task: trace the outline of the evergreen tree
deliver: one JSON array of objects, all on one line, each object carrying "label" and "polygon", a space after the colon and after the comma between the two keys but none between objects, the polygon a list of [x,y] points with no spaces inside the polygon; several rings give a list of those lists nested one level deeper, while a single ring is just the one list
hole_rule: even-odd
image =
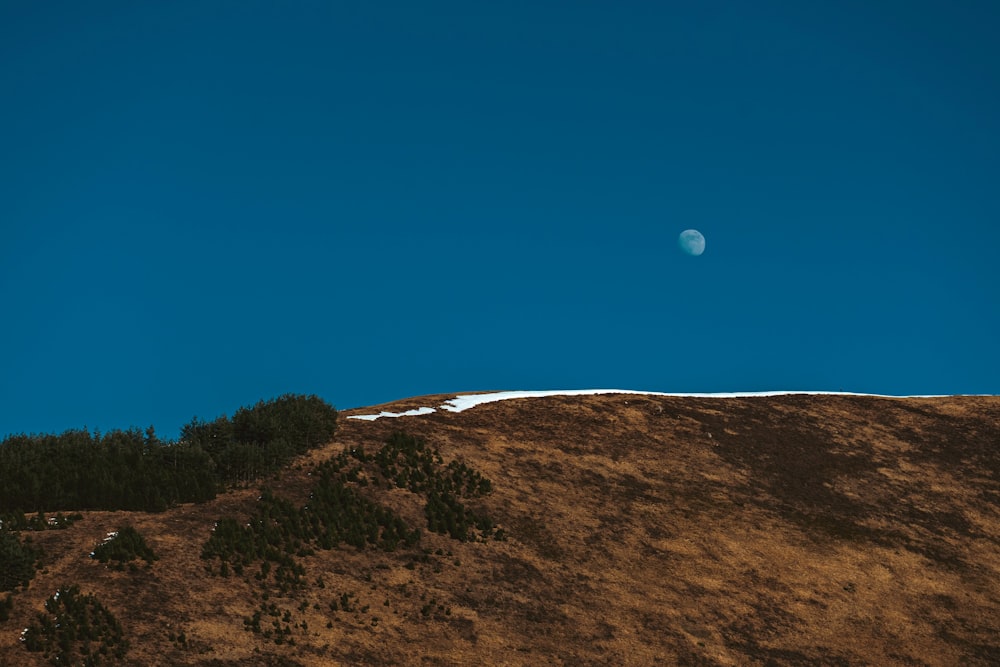
[{"label": "evergreen tree", "polygon": [[36,563],[40,555],[40,551],[22,542],[16,534],[3,529],[0,533],[0,592],[13,590],[18,586],[25,586],[34,575]]}]

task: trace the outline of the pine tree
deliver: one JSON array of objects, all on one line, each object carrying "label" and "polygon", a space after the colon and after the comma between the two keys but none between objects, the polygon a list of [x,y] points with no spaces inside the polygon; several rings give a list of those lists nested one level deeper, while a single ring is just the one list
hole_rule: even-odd
[{"label": "pine tree", "polygon": [[12,591],[18,586],[24,586],[34,577],[35,567],[40,552],[29,545],[24,544],[16,534],[3,530],[0,534],[0,584],[0,591]]}]

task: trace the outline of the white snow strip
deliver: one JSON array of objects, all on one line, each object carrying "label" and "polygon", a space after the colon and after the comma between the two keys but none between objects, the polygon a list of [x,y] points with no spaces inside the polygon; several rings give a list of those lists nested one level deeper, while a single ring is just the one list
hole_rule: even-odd
[{"label": "white snow strip", "polygon": [[[506,391],[480,394],[460,395],[446,401],[438,409],[453,412],[460,412],[487,403],[513,399],[558,396],[573,396],[607,394],[641,395],[671,397],[721,398],[769,397],[791,395],[817,395],[850,396],[885,398],[939,398],[947,395],[918,395],[902,396],[848,392],[814,391],[773,391],[751,392],[689,393],[671,393],[647,391],[614,389],[592,389],[588,390],[570,390]],[[398,413],[384,411],[378,414],[352,415],[347,418],[371,421],[384,417],[391,418],[422,415],[436,412],[436,408],[423,407]]]},{"label": "white snow strip", "polygon": [[532,391],[508,391],[483,394],[461,395],[447,401],[440,408],[453,412],[460,412],[478,405],[497,401],[521,398],[533,398],[553,396],[571,396],[609,394],[642,395],[670,397],[725,398],[768,397],[790,395],[816,395],[859,396],[889,398],[925,398],[940,397],[931,395],[919,396],[896,396],[847,392],[811,391],[779,391],[700,393],[672,393],[615,389],[596,389],[592,390],[554,390]]},{"label": "white snow strip", "polygon": [[423,407],[398,413],[384,411],[378,414],[358,415],[349,416],[350,419],[356,419],[369,421],[373,421],[383,417],[394,418],[408,416],[415,416],[428,414],[436,412],[436,408]]},{"label": "white snow strip", "polygon": [[[111,541],[117,537],[118,533],[117,531],[109,531],[106,536],[101,542],[99,546],[106,544]],[[95,555],[95,552],[93,551],[89,554],[92,559]]]}]

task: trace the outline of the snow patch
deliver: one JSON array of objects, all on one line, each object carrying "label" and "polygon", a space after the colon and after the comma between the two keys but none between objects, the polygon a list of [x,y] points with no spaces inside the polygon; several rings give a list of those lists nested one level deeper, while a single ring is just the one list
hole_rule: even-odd
[{"label": "snow patch", "polygon": [[[118,533],[117,531],[108,531],[106,536],[101,542],[99,546],[107,543],[111,541],[117,537]],[[95,551],[91,551],[89,555],[91,558],[95,558]]]},{"label": "snow patch", "polygon": [[721,398],[771,397],[789,395],[817,395],[860,396],[890,398],[927,398],[933,396],[913,396],[905,397],[847,392],[799,391],[726,392],[710,393],[673,393],[615,389],[595,389],[591,390],[554,390],[532,391],[508,391],[483,394],[461,395],[445,402],[440,408],[452,412],[460,412],[485,403],[522,398],[534,398],[554,396],[574,396],[607,394],[642,395],[668,397]]},{"label": "snow patch", "polygon": [[919,395],[901,396],[848,392],[814,391],[772,391],[750,392],[688,393],[673,393],[633,390],[611,389],[590,389],[588,390],[539,390],[507,391],[477,394],[460,395],[446,401],[438,408],[423,407],[398,413],[384,411],[377,414],[351,415],[347,418],[372,421],[385,417],[392,418],[421,415],[435,413],[438,409],[453,412],[460,412],[487,403],[513,399],[558,396],[575,396],[609,394],[661,396],[660,397],[727,398],[769,397],[793,395],[820,395],[889,398],[940,398],[946,395]]},{"label": "snow patch", "polygon": [[434,413],[437,409],[428,407],[419,408],[397,413],[384,411],[377,414],[359,415],[352,415],[347,418],[360,420],[373,421],[384,417],[393,418],[408,416],[416,416]]}]

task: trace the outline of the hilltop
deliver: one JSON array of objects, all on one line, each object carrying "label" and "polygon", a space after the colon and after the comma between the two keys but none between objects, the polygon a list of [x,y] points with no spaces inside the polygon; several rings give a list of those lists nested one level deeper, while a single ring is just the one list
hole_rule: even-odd
[{"label": "hilltop", "polygon": [[[672,396],[628,392],[455,401],[455,394],[416,398],[339,413],[334,440],[299,454],[282,470],[199,503],[180,504],[160,513],[87,511],[65,529],[27,533],[44,554],[29,587],[14,594],[8,621],[0,621],[0,665],[49,665],[41,652],[27,652],[20,637],[59,588],[78,584],[81,596],[92,594],[119,622],[129,665],[515,664],[870,665],[992,665],[1000,661],[1000,397],[887,397],[827,394]],[[119,568],[89,555],[124,525],[133,527],[156,557]],[[408,416],[357,419],[383,413]]]}]

